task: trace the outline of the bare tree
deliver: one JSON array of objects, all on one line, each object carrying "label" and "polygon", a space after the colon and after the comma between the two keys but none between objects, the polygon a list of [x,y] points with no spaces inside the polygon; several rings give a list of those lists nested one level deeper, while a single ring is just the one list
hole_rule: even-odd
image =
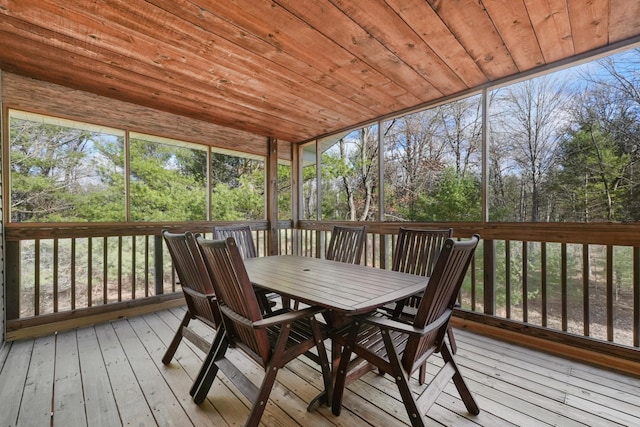
[{"label": "bare tree", "polygon": [[569,99],[566,93],[565,84],[552,76],[546,76],[530,80],[501,89],[492,106],[496,110],[492,117],[492,137],[501,142],[500,150],[505,150],[521,171],[523,179],[522,196],[530,199],[530,210],[526,213],[527,200],[521,200],[523,220],[538,221],[541,207],[542,184],[549,171],[551,171],[556,161],[556,149],[567,119],[567,110]]},{"label": "bare tree", "polygon": [[385,182],[391,182],[394,189],[394,195],[385,193],[393,207],[384,213],[399,214],[395,208],[401,206],[411,212],[416,201],[420,195],[428,193],[435,185],[437,176],[443,169],[445,165],[444,159],[448,143],[439,135],[441,124],[441,119],[437,110],[426,110],[397,119],[389,130],[385,138]]},{"label": "bare tree", "polygon": [[458,100],[444,105],[436,109],[440,122],[440,133],[442,138],[448,145],[455,160],[455,170],[458,177],[466,176],[468,172],[474,155],[478,152],[481,142],[482,126],[479,97],[471,97]]}]

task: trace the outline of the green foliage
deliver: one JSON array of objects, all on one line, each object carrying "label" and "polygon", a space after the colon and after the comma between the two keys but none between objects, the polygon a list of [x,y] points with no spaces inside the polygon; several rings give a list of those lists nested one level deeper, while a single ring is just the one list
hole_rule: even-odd
[{"label": "green foliage", "polygon": [[278,178],[278,219],[292,219],[292,198],[291,175],[291,166],[288,165],[278,164],[277,174]]},{"label": "green foliage", "polygon": [[[13,221],[48,222],[116,222],[125,220],[124,138],[44,123],[12,118],[10,122],[11,136],[12,216]],[[132,138],[130,146],[130,213],[132,221],[185,221],[206,219],[207,197],[207,160],[206,151]],[[214,153],[212,157],[213,179],[217,184],[213,193],[214,219],[264,219],[264,163],[244,158]],[[283,206],[291,206],[290,177],[281,202]],[[282,173],[291,175],[289,167]]]},{"label": "green foliage", "polygon": [[619,148],[612,136],[591,125],[584,125],[577,131],[572,133],[562,144],[561,170],[555,175],[552,185],[561,195],[557,204],[558,216],[559,220],[578,221],[606,220],[611,221],[624,219],[619,215],[623,212],[625,189],[623,178],[624,171],[629,163],[630,158],[629,154],[620,152]]},{"label": "green foliage", "polygon": [[430,194],[418,196],[415,212],[407,212],[406,216],[416,221],[481,221],[481,189],[478,180],[470,176],[457,176],[454,168],[448,166],[438,180],[438,184],[434,192]]},{"label": "green foliage", "polygon": [[40,222],[85,221],[91,220],[85,203],[87,196],[93,192],[99,184],[95,173],[100,168],[95,157],[96,147],[104,136],[97,133],[34,121],[12,118],[10,122],[11,218],[17,222]]},{"label": "green foliage", "polygon": [[206,167],[206,162],[187,162],[187,167],[182,167],[175,153],[181,153],[181,159],[192,160],[196,154],[207,159],[204,152],[135,139],[131,143],[130,151],[131,165],[130,191],[131,195],[130,203],[131,219],[135,221],[165,221],[188,220],[206,220],[206,193],[205,184],[198,177],[203,175],[195,175],[185,172],[193,169],[193,163]]},{"label": "green foliage", "polygon": [[256,175],[252,177],[241,177],[237,187],[233,188],[226,184],[220,183],[216,185],[212,193],[212,218],[216,220],[224,220],[228,221],[235,220],[258,219],[264,218],[264,196],[262,192],[259,192],[255,185]]}]

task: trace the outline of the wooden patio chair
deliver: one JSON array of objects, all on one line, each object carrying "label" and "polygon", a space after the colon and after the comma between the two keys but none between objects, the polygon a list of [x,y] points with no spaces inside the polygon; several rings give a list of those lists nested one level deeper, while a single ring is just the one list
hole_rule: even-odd
[{"label": "wooden patio chair", "polygon": [[229,237],[233,237],[235,240],[238,248],[243,259],[254,258],[258,256],[250,225],[228,225],[224,226],[214,226],[213,231],[215,240],[223,240]]},{"label": "wooden patio chair", "polygon": [[200,336],[188,327],[191,320],[196,319],[214,329],[218,329],[221,324],[221,318],[213,286],[197,244],[195,236],[191,232],[181,233],[172,233],[163,229],[162,234],[173,262],[187,305],[187,310],[182,321],[162,359],[163,364],[170,363],[183,337],[187,338],[205,353],[209,351],[211,342]]},{"label": "wooden patio chair", "polygon": [[[415,229],[400,227],[392,261],[392,270],[424,276],[430,276],[446,239],[453,236],[453,229]],[[399,301],[394,307],[394,317],[399,317],[404,314],[413,317],[424,293],[421,292],[404,300]],[[447,332],[453,354],[457,353],[457,348],[451,324]],[[424,384],[426,371],[424,366],[419,373],[420,384]]]},{"label": "wooden patio chair", "polygon": [[[356,317],[345,333],[346,338],[337,373],[333,397],[332,410],[335,415],[340,415],[343,394],[346,386],[357,379],[363,373],[353,367],[364,361],[393,376],[408,414],[412,426],[425,426],[425,415],[451,378],[468,411],[477,416],[479,409],[456,364],[445,337],[456,299],[479,239],[477,234],[469,240],[457,242],[452,239],[447,239],[437,261],[416,314],[412,322],[404,322],[393,318],[381,310],[369,315]],[[432,354],[440,352],[445,363],[416,399],[411,388],[410,377]],[[352,351],[357,356],[351,361]]]},{"label": "wooden patio chair", "polygon": [[[229,237],[233,237],[243,260],[245,259],[254,258],[258,256],[250,225],[241,225],[214,226],[213,231],[214,239],[219,240],[223,240]],[[273,300],[279,296],[273,293],[268,293],[260,289],[256,289],[256,293],[262,310],[267,313],[272,311],[272,307],[277,303]]]},{"label": "wooden patio chair", "polygon": [[332,232],[329,244],[328,244],[325,256],[325,259],[354,264],[360,264],[364,241],[366,234],[366,226],[334,226]]},{"label": "wooden patio chair", "polygon": [[[193,386],[191,392],[195,402],[199,404],[205,399],[219,369],[223,370],[225,374],[252,403],[251,412],[245,426],[257,426],[261,418],[279,369],[292,360],[316,347],[322,371],[327,402],[331,402],[332,388],[332,379],[324,342],[327,335],[325,327],[316,320],[316,315],[325,310],[314,306],[299,310],[284,308],[266,316],[261,312],[237,245],[233,237],[222,240],[207,240],[200,237],[198,243],[209,272],[212,277],[225,327],[218,330],[213,345]],[[265,376],[259,389],[224,356],[229,346],[242,350],[265,369]]]}]

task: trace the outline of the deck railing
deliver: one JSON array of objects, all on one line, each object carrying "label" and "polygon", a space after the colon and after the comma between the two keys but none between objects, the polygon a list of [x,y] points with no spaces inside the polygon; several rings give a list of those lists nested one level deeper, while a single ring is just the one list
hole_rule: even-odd
[{"label": "deck railing", "polygon": [[[459,298],[461,309],[457,311],[458,317],[479,321],[493,326],[589,349],[596,349],[612,354],[637,358],[640,343],[640,227],[636,224],[486,223],[411,223],[367,223],[368,233],[365,264],[377,267],[389,268],[398,227],[436,228],[453,227],[455,238],[466,238],[477,232],[482,238]],[[320,256],[333,223],[302,221],[300,225],[300,247],[305,255]]]},{"label": "deck railing", "polygon": [[[551,338],[583,346],[602,346],[615,353],[638,352],[640,340],[640,226],[624,224],[549,224],[411,223],[412,227],[452,227],[456,238],[465,238],[476,232],[483,238],[460,296],[461,309],[457,313],[458,317],[477,320],[503,328],[511,328],[544,338]],[[55,323],[80,324],[84,316],[109,313],[120,316],[125,309],[152,308],[158,304],[180,303],[181,294],[176,291],[176,280],[168,254],[159,233],[164,227],[174,231],[189,230],[210,235],[214,222],[192,222],[175,224],[61,224],[54,227],[35,224],[8,224],[5,228],[6,250],[6,289],[7,339],[20,338],[21,330]],[[334,222],[301,221],[295,231],[287,221],[280,224],[279,252],[321,257]],[[407,223],[368,223],[364,264],[389,269],[398,227]],[[267,221],[251,221],[260,256],[269,253]]]}]

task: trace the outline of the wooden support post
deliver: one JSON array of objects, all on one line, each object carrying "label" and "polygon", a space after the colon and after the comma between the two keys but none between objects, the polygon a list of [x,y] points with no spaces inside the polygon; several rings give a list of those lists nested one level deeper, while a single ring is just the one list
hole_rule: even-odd
[{"label": "wooden support post", "polygon": [[269,137],[268,141],[267,171],[267,184],[266,195],[267,220],[269,225],[268,236],[268,249],[269,255],[278,255],[279,251],[279,238],[278,215],[278,183],[277,179],[278,157],[278,148],[277,139]]}]

